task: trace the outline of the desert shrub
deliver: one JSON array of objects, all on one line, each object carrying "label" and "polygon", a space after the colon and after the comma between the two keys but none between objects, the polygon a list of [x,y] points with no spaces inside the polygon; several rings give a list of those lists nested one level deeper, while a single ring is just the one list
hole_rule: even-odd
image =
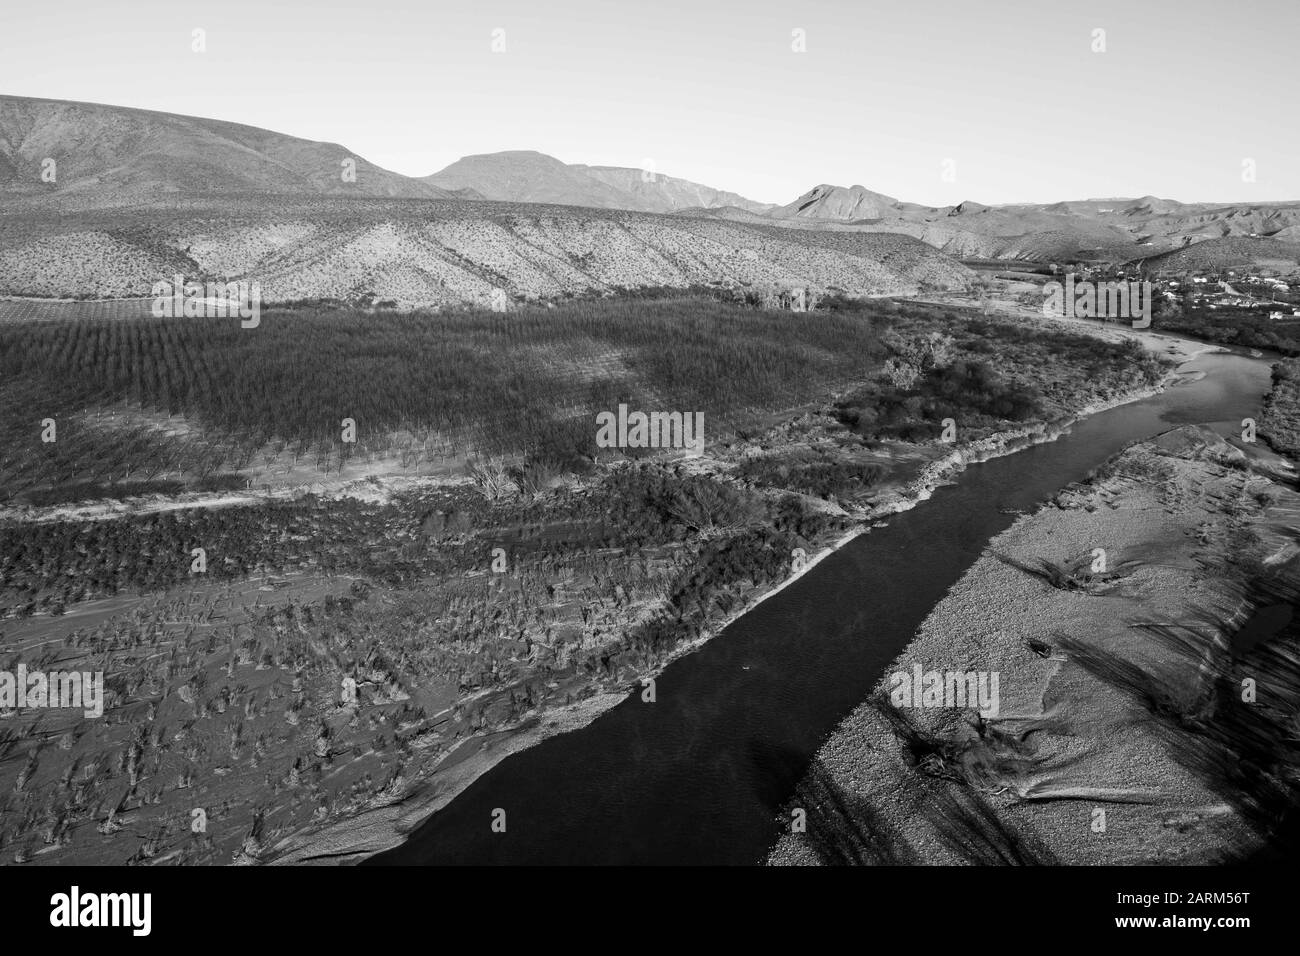
[{"label": "desert shrub", "polygon": [[1300,457],[1300,360],[1294,359],[1289,361],[1277,363],[1273,369],[1271,390],[1265,401],[1259,425],[1260,434],[1280,453],[1295,458]]},{"label": "desert shrub", "polygon": [[915,369],[921,375],[946,367],[952,359],[953,338],[938,331],[907,334],[891,328],[883,334],[882,340],[898,359]]},{"label": "desert shrub", "polygon": [[153,494],[166,495],[176,495],[184,489],[183,483],[176,481],[153,481],[149,482],[125,482],[113,484],[102,484],[91,482],[69,484],[51,489],[31,490],[20,496],[24,502],[34,507],[44,507],[97,499],[116,499]]},{"label": "desert shrub", "polygon": [[916,377],[913,389],[903,389],[888,381],[864,387],[836,404],[834,410],[837,419],[855,433],[870,438],[889,438],[915,442],[929,441],[941,435],[943,419],[951,417],[969,427],[978,423],[1016,422],[1028,420],[1040,412],[1040,400],[1037,391],[1007,383],[984,362],[963,359]]}]

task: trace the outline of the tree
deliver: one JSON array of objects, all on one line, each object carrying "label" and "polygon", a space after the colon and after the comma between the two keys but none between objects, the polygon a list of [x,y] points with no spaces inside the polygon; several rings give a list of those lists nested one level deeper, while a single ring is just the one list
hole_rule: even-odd
[{"label": "tree", "polygon": [[911,389],[920,377],[920,372],[916,366],[905,360],[895,357],[891,357],[884,363],[884,372],[889,381],[896,389],[905,390]]},{"label": "tree", "polygon": [[467,461],[467,469],[478,490],[489,500],[494,501],[508,496],[515,487],[502,460],[495,458],[489,458],[482,461]]},{"label": "tree", "polygon": [[882,336],[885,345],[896,354],[885,362],[884,372],[895,387],[904,390],[911,388],[922,377],[933,371],[945,368],[951,363],[953,341],[951,337],[938,332],[907,336],[891,329]]}]

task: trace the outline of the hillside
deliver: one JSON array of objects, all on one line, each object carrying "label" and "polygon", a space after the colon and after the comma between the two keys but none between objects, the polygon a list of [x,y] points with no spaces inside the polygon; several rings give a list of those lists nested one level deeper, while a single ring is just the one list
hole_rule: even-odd
[{"label": "hillside", "polygon": [[772,218],[791,218],[820,219],[843,221],[864,220],[877,220],[898,215],[899,201],[891,197],[868,190],[859,185],[845,187],[821,184],[800,196],[793,202],[770,211]]},{"label": "hillside", "polygon": [[1151,195],[1148,195],[1134,200],[1123,207],[1122,211],[1126,216],[1135,217],[1163,215],[1177,212],[1184,208],[1183,204],[1176,201],[1161,199]]},{"label": "hillside", "polygon": [[1179,249],[1147,257],[1141,260],[1149,271],[1181,272],[1186,271],[1214,271],[1239,268],[1256,269],[1271,269],[1288,273],[1300,265],[1300,243],[1261,238],[1232,237],[1200,241]]},{"label": "hillside", "polygon": [[[786,205],[767,210],[765,216],[799,228],[896,232],[913,236],[953,256],[1032,260],[1125,260],[1173,251],[1191,243],[1232,237],[1294,240],[1300,237],[1300,203],[1221,204],[1180,202],[1148,195],[1135,199],[1095,199],[1039,204],[987,205],[970,201],[944,207],[932,207],[901,201],[858,185],[847,187],[820,184]],[[691,214],[746,220],[738,209],[724,210],[691,210]]]},{"label": "hillside", "polygon": [[572,165],[571,169],[578,170],[633,197],[635,204],[624,207],[653,212],[675,212],[690,208],[737,208],[746,212],[760,214],[774,208],[772,204],[756,202],[732,192],[728,192],[678,178],[655,173],[651,179],[640,169],[621,167]]},{"label": "hillside", "polygon": [[954,256],[1038,260],[1113,258],[1131,255],[1137,240],[1131,231],[1096,214],[1084,214],[1060,204],[1052,206],[990,206],[970,201],[947,207],[930,207],[901,201],[859,186],[843,187],[821,184],[787,205],[769,211],[766,217],[803,228],[901,233],[911,236]]},{"label": "hillside", "polygon": [[466,156],[440,171],[425,178],[426,183],[444,189],[473,189],[488,200],[512,202],[561,204],[606,208],[625,208],[629,198],[620,190],[593,178],[553,157],[534,151],[521,150]]},{"label": "hillside", "polygon": [[[265,192],[276,194],[448,198],[450,194],[432,185],[379,168],[338,144],[315,142],[237,123],[122,107],[0,95],[0,191],[55,199],[54,205],[94,205],[101,201],[156,201],[160,194],[193,193]],[[55,183],[41,181],[44,160],[54,159]],[[345,181],[345,160],[355,163],[355,181]]]},{"label": "hillside", "polygon": [[319,297],[391,300],[401,307],[487,304],[498,287],[516,299],[552,298],[631,287],[683,287],[700,284],[808,286],[860,294],[903,293],[922,287],[964,288],[973,276],[967,268],[918,241],[899,235],[832,235],[740,223],[617,211],[503,203],[318,199],[269,201],[264,197],[231,198],[126,213],[118,210],[55,217],[29,212],[7,216],[0,228],[0,295],[119,297],[148,295],[153,283],[179,272],[190,278],[232,278],[258,282],[267,303]]},{"label": "hillside", "polygon": [[754,202],[736,194],[656,172],[651,175],[638,168],[569,164],[537,151],[519,150],[467,156],[423,180],[442,189],[472,189],[488,200],[528,203],[548,203],[647,212],[670,213],[693,207],[707,208],[732,206],[758,214],[773,208],[770,204]]}]

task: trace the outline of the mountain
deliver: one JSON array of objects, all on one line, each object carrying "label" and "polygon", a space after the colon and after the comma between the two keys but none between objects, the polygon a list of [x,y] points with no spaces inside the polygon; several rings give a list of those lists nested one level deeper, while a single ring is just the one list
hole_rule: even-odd
[{"label": "mountain", "polygon": [[[450,194],[428,183],[382,169],[337,144],[311,141],[237,123],[145,110],[68,101],[0,96],[0,190],[12,193],[52,193],[94,204],[98,197],[135,198],[144,201],[166,194],[259,192],[281,194],[424,198],[450,198]],[[55,183],[41,180],[45,160],[54,159]]]},{"label": "mountain", "polygon": [[572,165],[572,169],[578,170],[633,197],[636,204],[624,207],[644,211],[669,213],[694,208],[737,208],[751,213],[762,214],[774,208],[774,204],[753,201],[734,193],[702,185],[686,180],[657,173],[650,176],[644,170],[624,167]]},{"label": "mountain", "polygon": [[807,192],[793,202],[767,212],[768,219],[788,224],[836,231],[849,230],[902,233],[919,239],[951,255],[962,258],[999,258],[1054,261],[1059,260],[1127,257],[1134,254],[1135,237],[1116,225],[1055,207],[1027,206],[990,206],[967,200],[955,206],[931,207],[901,201],[861,186],[844,187],[822,184]]},{"label": "mountain", "polygon": [[670,213],[694,207],[712,208],[730,206],[761,214],[772,208],[771,204],[758,203],[732,193],[658,173],[651,175],[637,168],[568,164],[541,152],[521,150],[467,156],[423,180],[441,189],[473,189],[488,199],[497,201],[559,204],[647,212]]},{"label": "mountain", "polygon": [[1129,203],[1122,208],[1122,212],[1128,216],[1140,216],[1147,217],[1172,213],[1184,209],[1184,204],[1171,200],[1160,199],[1154,196],[1147,195]]},{"label": "mountain", "polygon": [[[1300,234],[1300,203],[1227,204],[1223,203],[1187,203],[1155,197],[1072,200],[1046,204],[1010,204],[990,206],[968,200],[950,207],[930,207],[901,201],[858,185],[846,188],[821,183],[792,202],[768,211],[766,217],[790,227],[901,233],[917,238],[955,257],[1047,261],[1123,261],[1178,250],[1190,244],[1225,238],[1295,240]],[[731,209],[726,218],[743,219],[739,212]]]},{"label": "mountain", "polygon": [[[773,225],[788,231],[895,233],[911,236],[951,256],[1067,262],[1085,260],[1123,261],[1179,250],[1193,244],[1229,238],[1295,240],[1300,234],[1300,203],[1187,203],[1151,196],[989,206],[971,201],[941,208],[906,202],[862,187],[820,184],[786,205],[772,206],[712,187],[632,168],[570,164],[536,151],[511,151],[467,156],[429,177],[408,177],[382,169],[338,144],[317,142],[236,123],[138,109],[25,97],[0,96],[0,204],[7,213],[69,214],[98,209],[180,208],[192,198],[243,195],[320,198],[336,204],[327,215],[346,218],[350,203],[379,199],[439,201],[457,205],[546,204],[580,207],[590,214],[611,210],[664,214],[720,224]],[[496,215],[490,207],[475,212],[457,211],[466,222]],[[41,179],[53,160],[54,182]]]},{"label": "mountain", "polygon": [[536,151],[514,150],[463,157],[442,170],[424,178],[424,182],[443,189],[473,189],[489,200],[512,202],[545,203],[606,208],[627,208],[628,197],[619,189],[599,181],[551,156]]},{"label": "mountain", "polygon": [[861,220],[876,220],[899,215],[899,200],[866,189],[859,185],[845,187],[821,184],[797,198],[794,202],[774,209],[768,214],[774,218],[801,218],[844,221]]},{"label": "mountain", "polygon": [[[249,193],[528,202],[667,213],[693,207],[731,206],[761,214],[772,207],[734,194],[667,175],[646,176],[637,168],[570,165],[536,151],[510,151],[469,156],[428,177],[410,177],[382,169],[338,144],[316,142],[237,123],[108,105],[0,95],[0,198],[38,197],[52,208],[68,210],[141,204],[180,195]],[[47,158],[54,160],[54,183],[41,179]]]}]

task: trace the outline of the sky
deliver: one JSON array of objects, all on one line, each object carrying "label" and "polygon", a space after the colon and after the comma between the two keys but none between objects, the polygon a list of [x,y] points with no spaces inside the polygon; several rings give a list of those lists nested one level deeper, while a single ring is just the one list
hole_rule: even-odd
[{"label": "sky", "polygon": [[[430,175],[464,155],[510,149],[536,149],[567,162],[648,168],[769,202],[787,203],[817,184],[859,185],[901,199],[935,206],[970,200],[991,204],[1147,195],[1184,201],[1300,201],[1300,131],[1294,102],[1300,87],[1300,0],[1091,0],[1066,4],[1057,0],[726,0],[363,0],[214,0],[78,0],[22,4],[7,0],[0,26],[0,92],[152,109],[240,122],[314,140],[335,142],[379,165],[407,175]],[[203,30],[203,51],[195,51],[194,30]]]}]

